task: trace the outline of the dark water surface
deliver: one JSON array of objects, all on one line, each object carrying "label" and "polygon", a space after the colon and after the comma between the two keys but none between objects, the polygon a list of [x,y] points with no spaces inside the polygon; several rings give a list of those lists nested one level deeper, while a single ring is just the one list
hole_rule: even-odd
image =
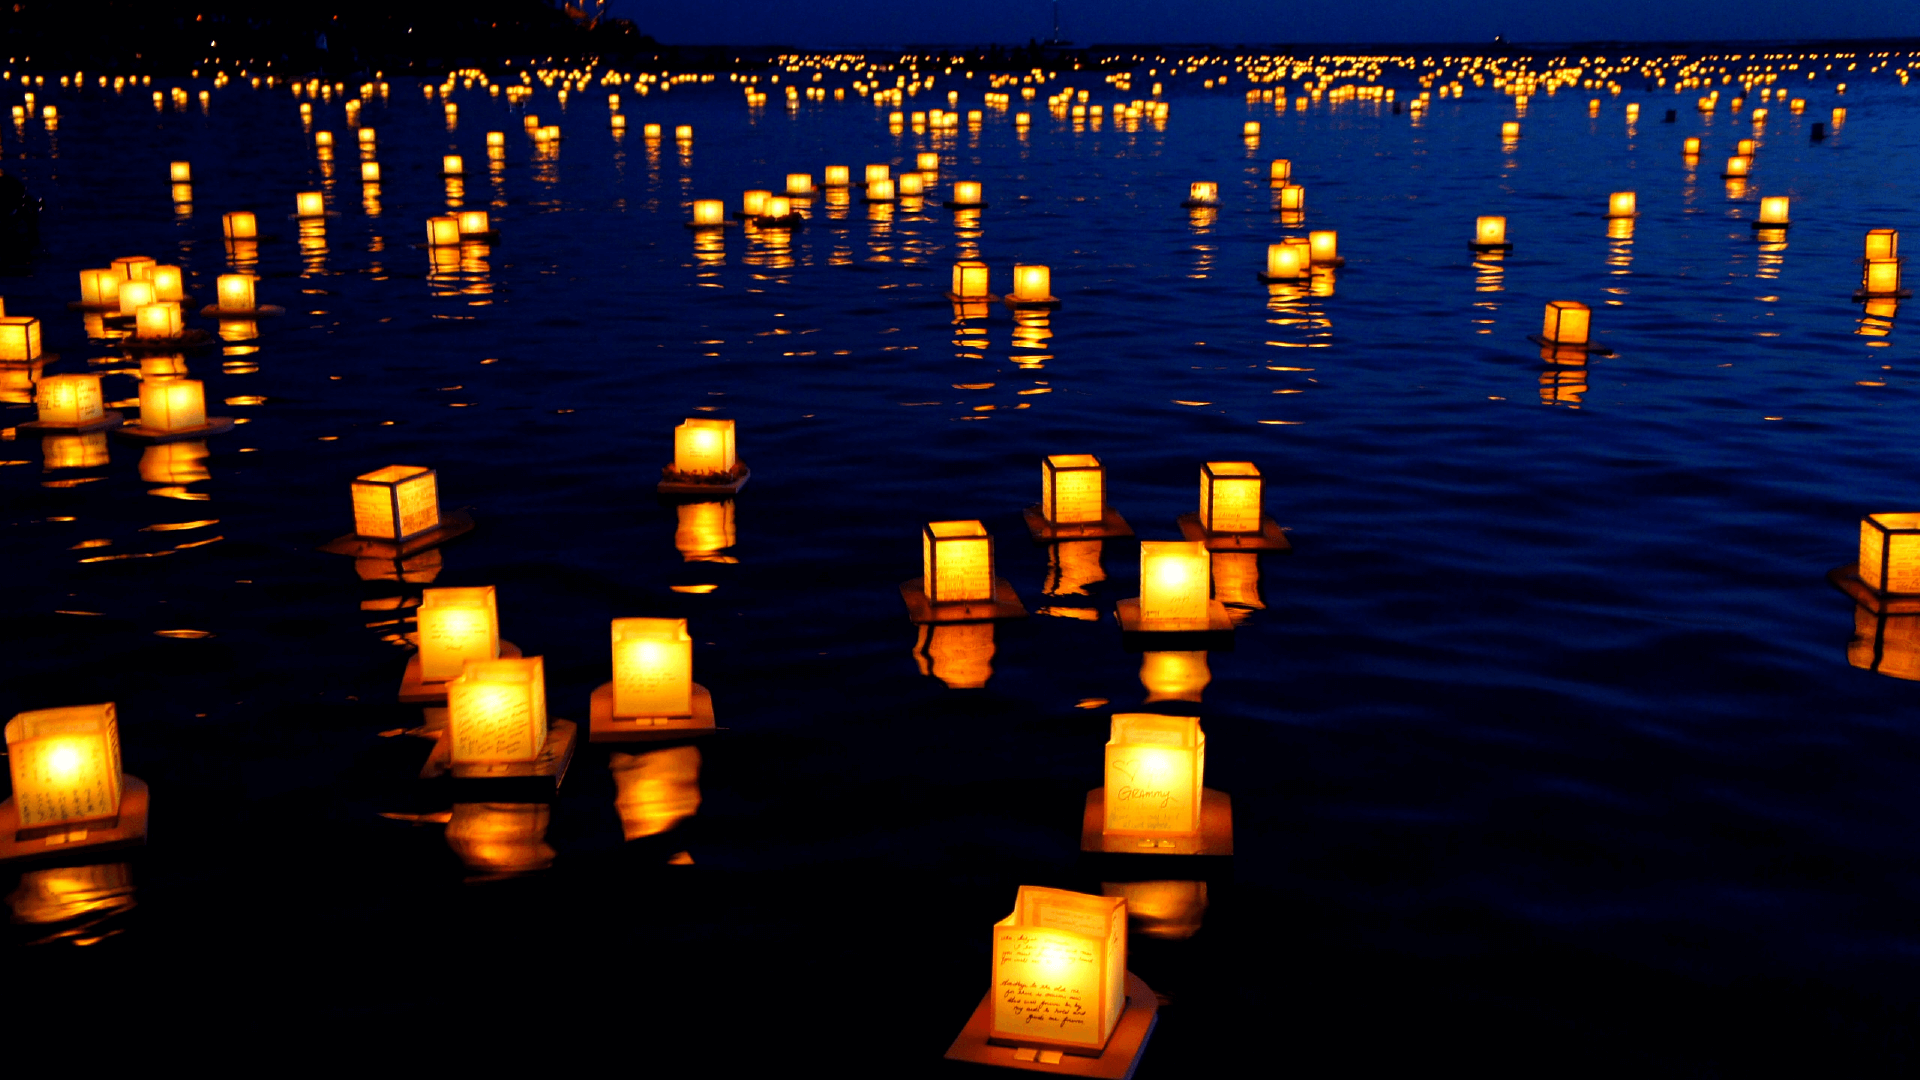
[{"label": "dark water surface", "polygon": [[[14,951],[6,966],[121,988],[166,1021],[242,1017],[355,1039],[389,1021],[431,1053],[619,1047],[637,1069],[692,1057],[721,1076],[802,1045],[829,1056],[828,1074],[918,1075],[932,1066],[986,988],[989,932],[1023,882],[1098,891],[1116,872],[1081,860],[1075,831],[1113,711],[1142,702],[1141,656],[1123,650],[1111,603],[1138,593],[1136,545],[1108,542],[1102,583],[1058,597],[1020,522],[1046,453],[1098,453],[1115,504],[1145,539],[1175,539],[1203,460],[1255,460],[1297,552],[1261,559],[1259,594],[1204,690],[1210,785],[1234,797],[1237,855],[1210,875],[1203,929],[1187,941],[1134,936],[1132,968],[1169,1000],[1140,1076],[1234,1075],[1254,1050],[1313,1075],[1468,1061],[1496,1074],[1623,1067],[1714,1074],[1783,1067],[1857,1076],[1912,1064],[1919,807],[1911,684],[1849,666],[1854,609],[1821,575],[1853,557],[1862,513],[1914,509],[1915,362],[1907,327],[1869,336],[1852,293],[1867,228],[1914,228],[1920,108],[1897,86],[1856,85],[1836,137],[1809,142],[1830,92],[1797,117],[1774,105],[1747,194],[1730,199],[1716,167],[1750,125],[1648,94],[1637,130],[1581,92],[1535,98],[1516,147],[1499,145],[1504,98],[1440,102],[1422,123],[1366,103],[1275,114],[1225,95],[1174,98],[1170,123],[1080,130],[1038,108],[1025,138],[997,113],[977,132],[891,135],[862,100],[748,114],[729,83],[627,100],[628,135],[611,137],[602,90],[530,105],[567,139],[541,160],[502,100],[464,90],[457,130],[407,81],[367,106],[386,180],[370,208],[338,100],[314,111],[341,142],[328,180],[285,92],[215,91],[209,112],[155,112],[143,94],[45,93],[62,118],[0,132],[6,167],[48,200],[47,250],[29,276],[0,282],[8,313],[40,316],[59,371],[106,370],[109,400],[137,398],[137,369],[66,310],[80,270],[132,253],[183,265],[203,303],[226,264],[220,213],[261,210],[260,300],[290,309],[251,340],[187,357],[215,412],[249,421],[196,454],[114,445],[103,464],[53,470],[31,434],[1,444],[6,656],[0,711],[117,700],[128,769],[153,787],[152,841],[130,866],[138,907],[62,943]],[[420,721],[395,703],[411,584],[360,578],[352,561],[315,548],[349,529],[348,478],[389,463],[428,464],[480,527],[443,551],[436,585],[497,585],[504,637],[546,658],[552,714],[584,722],[614,616],[685,615],[725,733],[699,743],[699,813],[664,835],[625,842],[606,752],[582,750],[550,815],[550,869],[487,882],[457,858],[423,800],[406,785],[424,744],[376,734]],[[976,516],[995,532],[1001,569],[1030,607],[1098,609],[996,625],[986,687],[956,690],[923,673],[896,584],[918,574],[921,523]],[[682,226],[691,197],[726,197],[831,163],[907,165],[937,149],[943,178],[983,180],[991,207],[971,223],[936,205],[816,219],[786,246],[733,229],[709,252]],[[691,561],[676,548],[677,512],[652,494],[676,422],[693,415],[734,418],[753,479],[737,500],[735,562]],[[1313,228],[1336,228],[1346,262],[1327,296],[1272,297],[1253,275],[1282,229],[1268,209],[1267,160],[1292,158]],[[960,326],[943,294],[952,260],[979,254],[1004,289],[1014,260],[1050,263],[1062,310],[1021,328],[1004,310]],[[438,273],[417,244],[447,198],[437,163],[466,155],[465,204],[492,210],[502,242]],[[1590,302],[1606,356],[1579,375],[1544,363],[1527,340],[1550,299]],[[1515,253],[1477,268],[1465,245],[1477,213],[1506,213]],[[1794,197],[1790,241],[1767,251],[1748,229],[1763,193]],[[295,192],[321,188],[338,214],[313,238],[287,219]],[[1191,179],[1221,182],[1223,209],[1203,222],[1177,207]],[[1608,238],[1606,193],[1639,192],[1631,238]],[[643,122],[696,125],[690,152],[640,138]],[[193,161],[191,212],[169,203],[168,160]],[[486,169],[486,130],[508,131],[505,168]],[[1708,143],[1698,170],[1679,158],[1688,134]]]}]

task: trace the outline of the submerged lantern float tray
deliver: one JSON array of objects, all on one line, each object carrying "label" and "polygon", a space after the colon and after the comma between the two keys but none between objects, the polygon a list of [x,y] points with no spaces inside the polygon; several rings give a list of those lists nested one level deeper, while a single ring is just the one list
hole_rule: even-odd
[{"label": "submerged lantern float tray", "polygon": [[144,845],[148,826],[149,790],[145,782],[124,772],[121,776],[123,790],[118,814],[111,818],[22,830],[17,803],[10,797],[0,804],[0,861],[59,859],[77,851],[93,852]]},{"label": "submerged lantern float tray", "polygon": [[686,495],[709,496],[737,493],[750,478],[750,470],[742,463],[737,463],[730,472],[717,475],[713,481],[704,481],[698,477],[677,473],[669,466],[662,469],[662,479],[657,486],[657,493],[663,495]]},{"label": "submerged lantern float tray", "polygon": [[1261,515],[1259,532],[1245,534],[1208,532],[1200,522],[1198,513],[1185,513],[1176,518],[1184,540],[1202,542],[1209,552],[1292,552],[1291,543],[1284,530],[1269,516]]},{"label": "submerged lantern float tray", "polygon": [[1032,539],[1038,543],[1076,540],[1125,538],[1134,536],[1134,531],[1119,512],[1111,507],[1104,508],[1102,520],[1095,522],[1059,524],[1048,521],[1039,505],[1032,505],[1023,510],[1023,517]]},{"label": "submerged lantern float tray", "polygon": [[1826,575],[1829,582],[1852,598],[1861,606],[1876,615],[1920,613],[1920,594],[1883,592],[1872,588],[1860,578],[1857,563],[1834,568]]},{"label": "submerged lantern float tray", "polygon": [[1610,348],[1592,343],[1574,343],[1554,341],[1539,334],[1528,335],[1527,340],[1546,349],[1568,352],[1576,352],[1587,355],[1610,357],[1616,355]]},{"label": "submerged lantern float tray", "polygon": [[[447,687],[450,680],[425,680],[421,679],[422,663],[420,655],[417,651],[408,661],[397,700],[404,704],[446,705],[448,695]],[[503,639],[498,642],[500,659],[515,659],[523,656],[521,648]]]},{"label": "submerged lantern float tray", "polygon": [[1081,842],[1081,851],[1111,854],[1229,856],[1233,854],[1233,834],[1231,800],[1228,794],[1209,788],[1202,788],[1201,828],[1199,836],[1160,837],[1105,833],[1105,786],[1089,791],[1085,802]]},{"label": "submerged lantern float tray", "polygon": [[109,429],[110,434],[127,441],[147,445],[160,444],[199,439],[231,431],[235,425],[234,419],[227,417],[208,417],[203,424],[176,430],[164,430],[142,427],[137,420],[125,422],[122,426]]},{"label": "submerged lantern float tray", "polygon": [[562,784],[575,750],[577,724],[563,719],[553,719],[538,758],[534,761],[454,764],[450,759],[450,731],[444,727],[421,732],[436,741],[420,771],[420,779],[430,781],[451,780],[456,786],[480,788],[473,794],[495,801],[520,801],[518,795],[525,794],[538,799],[550,798]]},{"label": "submerged lantern float tray", "polygon": [[447,511],[442,513],[439,524],[430,530],[403,541],[363,537],[353,534],[342,536],[320,547],[319,551],[362,558],[400,560],[446,543],[472,530],[475,522],[463,511]]},{"label": "submerged lantern float tray", "polygon": [[1061,299],[1051,295],[1040,298],[1024,299],[1018,298],[1010,293],[1000,299],[1006,307],[1014,311],[1037,310],[1058,310],[1062,305]]},{"label": "submerged lantern float tray", "polygon": [[1067,1050],[1041,1048],[1002,1042],[991,1038],[994,991],[990,989],[944,1056],[949,1060],[972,1062],[989,1066],[1062,1075],[1128,1080],[1134,1075],[1157,1020],[1158,996],[1132,971],[1126,973],[1126,1006],[1104,1048],[1096,1055]]},{"label": "submerged lantern float tray", "polygon": [[935,603],[930,600],[925,590],[925,578],[915,578],[900,585],[900,590],[905,601],[911,621],[918,624],[931,624],[999,620],[1026,617],[1028,613],[1010,583],[996,576],[993,580],[994,595],[992,600],[962,601]]},{"label": "submerged lantern float tray", "polygon": [[35,420],[22,422],[15,426],[19,431],[24,431],[66,434],[79,434],[112,429],[122,426],[125,421],[122,413],[118,410],[105,410],[100,418],[78,424],[64,424],[56,422]]},{"label": "submerged lantern float tray", "polygon": [[690,716],[618,717],[614,715],[614,685],[610,682],[597,686],[590,697],[590,743],[653,741],[696,737],[720,730],[716,725],[711,695],[708,689],[697,683],[691,684],[692,712]]}]

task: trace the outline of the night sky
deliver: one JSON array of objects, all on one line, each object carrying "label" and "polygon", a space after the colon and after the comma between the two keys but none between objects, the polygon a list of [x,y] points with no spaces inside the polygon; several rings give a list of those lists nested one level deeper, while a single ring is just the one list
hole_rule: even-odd
[{"label": "night sky", "polygon": [[[1429,0],[1343,0],[1319,4],[1264,0],[1211,0],[1183,3],[1160,0],[1062,0],[1061,16],[1065,37],[1075,42],[1485,42],[1500,34],[1515,42],[1626,40],[1762,40],[1920,36],[1920,4],[1838,0],[1818,4],[1801,0],[1621,0],[1617,3],[1498,0],[1464,3]],[[927,3],[880,4],[865,0],[727,0],[613,0],[611,14],[633,20],[640,30],[668,43],[789,44],[804,47],[922,43],[1021,43],[1050,34],[1049,0],[935,0]]]}]

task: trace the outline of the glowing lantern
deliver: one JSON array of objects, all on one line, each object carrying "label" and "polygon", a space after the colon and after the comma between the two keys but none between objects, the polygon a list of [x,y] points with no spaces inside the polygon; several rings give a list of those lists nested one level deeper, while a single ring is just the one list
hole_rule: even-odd
[{"label": "glowing lantern", "polygon": [[1050,267],[1037,264],[1016,264],[1014,268],[1014,288],[1009,300],[1012,305],[1018,307],[1023,305],[1057,307],[1060,302],[1050,294]]},{"label": "glowing lantern", "polygon": [[442,175],[448,177],[461,177],[464,173],[463,157],[457,155],[443,155]]},{"label": "glowing lantern", "polygon": [[1545,307],[1543,327],[1540,337],[1543,342],[1561,346],[1586,346],[1589,341],[1591,312],[1587,304],[1571,301],[1551,301]]},{"label": "glowing lantern", "polygon": [[1502,123],[1501,134],[1502,140],[1508,142],[1517,140],[1520,136],[1520,125],[1516,120]]},{"label": "glowing lantern", "polygon": [[440,524],[435,470],[423,467],[394,465],[357,476],[350,485],[356,537],[404,542],[432,530]]},{"label": "glowing lantern", "polygon": [[1190,183],[1189,197],[1181,204],[1185,207],[1213,207],[1219,204],[1218,184],[1214,182],[1200,181]]},{"label": "glowing lantern", "polygon": [[378,184],[381,178],[380,166],[378,162],[362,162],[360,171],[363,183],[370,184]]},{"label": "glowing lantern", "polygon": [[1304,211],[1304,187],[1288,183],[1281,185],[1277,190],[1275,207],[1283,213],[1300,213]]},{"label": "glowing lantern", "polygon": [[473,239],[486,237],[492,232],[488,212],[483,210],[464,210],[457,213],[458,231],[462,239]]},{"label": "glowing lantern", "polygon": [[902,196],[919,196],[924,193],[926,181],[924,175],[918,172],[909,172],[901,175],[895,182],[898,193]]},{"label": "glowing lantern", "polygon": [[725,223],[724,201],[717,199],[708,199],[704,200],[696,200],[693,205],[693,219],[690,224],[695,227],[722,227]]},{"label": "glowing lantern", "polygon": [[764,202],[760,219],[761,225],[774,223],[789,224],[796,218],[791,199],[784,195],[769,195]]},{"label": "glowing lantern", "polygon": [[994,925],[990,1037],[1024,1046],[1099,1050],[1106,1046],[1126,1007],[1126,900],[1030,886],[1020,886],[1014,912]]},{"label": "glowing lantern", "polygon": [[643,126],[643,137],[650,140],[659,140],[662,136],[662,126],[658,124],[647,124]]},{"label": "glowing lantern", "polygon": [[731,420],[688,418],[674,429],[674,472],[686,476],[717,476],[732,473],[737,465],[735,449],[735,422]]},{"label": "glowing lantern", "polygon": [[891,178],[890,166],[886,164],[870,164],[865,167],[865,181],[870,184],[877,180],[887,180]]},{"label": "glowing lantern", "polygon": [[685,619],[657,618],[628,618],[612,620],[613,714],[616,718],[651,717],[679,718],[693,716],[693,697],[691,640]]},{"label": "glowing lantern", "polygon": [[100,422],[105,418],[104,403],[99,376],[92,374],[69,374],[45,377],[39,382],[36,392],[39,424],[48,427],[79,428]]},{"label": "glowing lantern", "polygon": [[842,165],[830,165],[825,167],[823,185],[830,188],[843,188],[849,186],[849,167]]},{"label": "glowing lantern", "polygon": [[1762,198],[1758,220],[1753,225],[1757,228],[1786,228],[1789,224],[1789,198],[1785,196],[1770,196]]},{"label": "glowing lantern", "polygon": [[1255,121],[1248,121],[1243,123],[1243,137],[1250,138],[1257,138],[1261,132],[1261,126],[1259,122]]},{"label": "glowing lantern", "polygon": [[184,290],[183,271],[181,267],[166,265],[153,266],[150,278],[154,291],[155,300],[178,302],[184,300]]},{"label": "glowing lantern", "polygon": [[1847,113],[1847,109],[1841,107],[1837,107],[1832,109],[1830,118],[1832,125],[1836,130],[1844,124]]},{"label": "glowing lantern", "polygon": [[1749,176],[1753,159],[1747,155],[1733,155],[1728,158],[1722,178],[1731,179],[1743,179]]},{"label": "glowing lantern", "polygon": [[692,141],[694,136],[692,125],[679,125],[675,127],[675,138],[677,142],[686,143]]},{"label": "glowing lantern", "polygon": [[791,196],[807,196],[812,194],[814,190],[812,176],[806,173],[787,174],[786,181],[786,193]]},{"label": "glowing lantern", "polygon": [[176,183],[191,183],[191,166],[189,162],[183,161],[175,161],[170,163],[170,181]]},{"label": "glowing lantern", "polygon": [[140,307],[155,302],[155,291],[151,282],[143,280],[132,280],[121,283],[118,296],[120,314],[124,316],[134,315]]},{"label": "glowing lantern", "polygon": [[1052,455],[1043,459],[1043,486],[1042,515],[1049,523],[1057,525],[1101,523],[1106,513],[1104,494],[1104,468],[1094,455],[1080,454],[1076,455]]},{"label": "glowing lantern", "polygon": [[1263,280],[1270,282],[1293,281],[1308,277],[1310,273],[1310,248],[1296,243],[1284,242],[1269,245],[1266,269],[1261,276]]},{"label": "glowing lantern", "polygon": [[1874,229],[1866,233],[1865,252],[1864,257],[1869,260],[1897,258],[1898,231],[1893,229]]},{"label": "glowing lantern", "polygon": [[983,194],[981,182],[973,181],[955,181],[953,188],[953,198],[950,204],[955,207],[978,207],[983,205],[982,200]]},{"label": "glowing lantern", "polygon": [[0,361],[22,363],[34,361],[41,357],[41,330],[38,318],[23,316],[0,316]]},{"label": "glowing lantern", "polygon": [[144,256],[130,256],[113,260],[112,266],[126,282],[150,280],[151,272],[156,263],[153,258]]},{"label": "glowing lantern", "polygon": [[1024,129],[1030,126],[1031,122],[1031,117],[1029,113],[1021,112],[1015,114],[1014,121],[1016,129]]},{"label": "glowing lantern", "polygon": [[425,589],[418,609],[419,679],[434,682],[450,680],[461,674],[466,663],[473,661],[493,661],[501,656],[495,589],[491,586]]},{"label": "glowing lantern", "polygon": [[916,164],[919,171],[926,173],[934,173],[938,171],[941,156],[936,152],[922,152],[917,155]]},{"label": "glowing lantern", "polygon": [[1636,216],[1636,193],[1630,192],[1612,192],[1609,197],[1607,217],[1612,218],[1626,218]]},{"label": "glowing lantern", "polygon": [[[505,137],[504,132],[494,131],[489,131],[486,136],[486,145],[490,150],[497,149],[504,149],[505,143]],[[657,138],[657,124],[653,133]]]},{"label": "glowing lantern", "polygon": [[296,216],[302,218],[316,218],[325,216],[325,209],[323,196],[322,192],[302,192],[296,194]]},{"label": "glowing lantern", "polygon": [[1270,163],[1270,181],[1277,184],[1288,182],[1291,177],[1291,161],[1287,159],[1276,159]]},{"label": "glowing lantern", "polygon": [[1636,121],[1639,115],[1640,107],[1638,103],[1628,103],[1625,108],[1625,114],[1629,123]]},{"label": "glowing lantern", "polygon": [[1141,594],[1139,600],[1139,629],[1151,631],[1204,631],[1210,628],[1210,561],[1203,543],[1183,541],[1141,541]]},{"label": "glowing lantern", "polygon": [[1312,264],[1316,266],[1335,266],[1344,265],[1344,260],[1337,254],[1337,232],[1332,230],[1312,231],[1309,237]]},{"label": "glowing lantern", "polygon": [[923,530],[924,592],[934,604],[992,601],[995,593],[993,546],[991,537],[980,521],[930,522]]},{"label": "glowing lantern", "polygon": [[372,147],[376,141],[376,130],[370,127],[362,127],[357,130],[357,142],[363,147]]},{"label": "glowing lantern", "polygon": [[542,657],[469,661],[461,674],[447,683],[449,758],[453,764],[531,762],[538,760],[547,741],[548,729]]},{"label": "glowing lantern", "polygon": [[1257,466],[1251,462],[1205,462],[1201,468],[1199,523],[1208,534],[1248,534],[1262,532],[1263,479]]},{"label": "glowing lantern", "polygon": [[1920,513],[1879,513],[1863,517],[1860,529],[1860,549],[1857,572],[1862,583],[1875,592],[1890,595],[1920,594]]},{"label": "glowing lantern", "polygon": [[218,310],[230,312],[254,311],[256,307],[254,277],[246,274],[225,274],[217,276],[216,283]]},{"label": "glowing lantern", "polygon": [[1684,140],[1683,147],[1683,156],[1688,157],[1696,157],[1700,154],[1701,148],[1701,139],[1697,137],[1689,137]]},{"label": "glowing lantern", "polygon": [[886,203],[895,201],[895,185],[893,180],[889,178],[868,180],[866,187],[866,200],[871,203]]},{"label": "glowing lantern", "polygon": [[254,239],[258,237],[256,215],[250,211],[234,211],[223,215],[224,238],[231,240]]},{"label": "glowing lantern", "polygon": [[1756,140],[1750,139],[1737,140],[1735,153],[1752,157],[1756,151]]},{"label": "glowing lantern", "polygon": [[82,304],[90,308],[117,307],[119,287],[125,279],[115,269],[93,269],[79,271],[82,299]]},{"label": "glowing lantern", "polygon": [[1861,297],[1897,297],[1901,294],[1900,279],[1900,260],[1896,258],[1870,259],[1866,260]]},{"label": "glowing lantern", "polygon": [[21,832],[97,822],[107,825],[120,814],[125,780],[122,774],[115,705],[107,703],[18,713],[4,726],[13,792],[11,799]]},{"label": "glowing lantern", "polygon": [[952,289],[948,294],[949,299],[956,301],[992,300],[989,290],[989,268],[986,263],[974,260],[961,260],[954,264],[952,272]]},{"label": "glowing lantern", "polygon": [[135,316],[136,321],[135,338],[154,340],[180,338],[184,332],[182,311],[179,304],[171,302],[157,302],[144,305],[136,309]]},{"label": "glowing lantern", "polygon": [[1474,247],[1489,250],[1511,248],[1506,239],[1506,227],[1507,221],[1504,216],[1480,216],[1476,218]]},{"label": "glowing lantern", "polygon": [[427,218],[427,241],[430,246],[451,246],[460,244],[459,222],[456,217],[450,215]]},{"label": "glowing lantern", "polygon": [[742,200],[742,216],[749,217],[757,217],[763,214],[765,201],[771,193],[765,190],[748,190],[743,193]]},{"label": "glowing lantern", "polygon": [[140,415],[139,426],[149,431],[160,432],[177,432],[206,426],[203,382],[191,379],[142,380],[139,391]]},{"label": "glowing lantern", "polygon": [[1206,741],[1197,718],[1138,713],[1113,715],[1105,756],[1104,834],[1140,837],[1196,837],[1200,834],[1205,748]]}]

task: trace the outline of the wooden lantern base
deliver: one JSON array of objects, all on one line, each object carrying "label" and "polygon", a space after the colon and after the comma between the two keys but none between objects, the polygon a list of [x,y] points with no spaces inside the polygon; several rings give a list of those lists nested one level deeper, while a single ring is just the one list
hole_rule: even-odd
[{"label": "wooden lantern base", "polygon": [[1605,215],[1607,220],[1630,220],[1638,218],[1641,215],[1637,212],[1626,214],[1609,214]]},{"label": "wooden lantern base", "polygon": [[738,462],[730,475],[734,478],[726,482],[704,483],[688,480],[662,479],[655,489],[659,495],[690,495],[723,496],[737,493],[751,477],[750,469]]},{"label": "wooden lantern base", "polygon": [[1510,253],[1514,246],[1510,243],[1500,243],[1494,244],[1473,242],[1468,245],[1471,250],[1481,253]]},{"label": "wooden lantern base", "polygon": [[959,203],[951,201],[947,201],[942,204],[946,209],[961,210],[985,210],[990,205],[983,202],[977,203]]},{"label": "wooden lantern base", "polygon": [[1043,310],[1057,310],[1062,306],[1062,302],[1056,297],[1050,296],[1034,299],[1020,299],[1008,294],[1002,298],[1002,303],[1012,311]]},{"label": "wooden lantern base", "polygon": [[1044,517],[1040,505],[1026,507],[1022,514],[1031,537],[1036,543],[1049,543],[1074,540],[1120,538],[1132,537],[1135,533],[1119,512],[1111,507],[1104,508],[1102,519],[1097,522],[1058,524],[1050,522]]},{"label": "wooden lantern base", "polygon": [[1191,209],[1220,209],[1221,205],[1218,200],[1197,200],[1187,199],[1180,204],[1182,208]]},{"label": "wooden lantern base", "polygon": [[[528,762],[470,763],[454,764],[450,759],[450,731],[444,727],[433,731],[434,745],[419,774],[422,781],[450,778],[456,782],[484,782],[487,786],[500,788],[503,796],[513,787],[548,796],[561,786],[575,749],[577,725],[564,719],[554,719],[550,723],[546,741],[537,760]],[[508,797],[498,801],[515,801]]]},{"label": "wooden lantern base", "polygon": [[711,230],[718,231],[724,230],[730,223],[725,221],[709,223],[693,222],[683,222],[685,228],[690,230],[701,231]]},{"label": "wooden lantern base", "polygon": [[1206,629],[1164,630],[1142,625],[1139,613],[1139,598],[1120,599],[1116,604],[1116,616],[1121,626],[1123,647],[1129,651],[1161,650],[1182,651],[1231,651],[1234,643],[1233,624],[1225,607],[1219,600],[1208,600],[1208,625]]},{"label": "wooden lantern base", "polygon": [[201,317],[240,320],[253,320],[269,317],[277,317],[285,314],[285,308],[277,305],[260,305],[253,308],[241,309],[230,309],[214,304],[203,307],[200,312]]},{"label": "wooden lantern base", "polygon": [[1837,588],[1851,597],[1859,604],[1875,615],[1920,613],[1920,594],[1892,594],[1875,590],[1866,584],[1859,576],[1857,565],[1851,564],[1835,568],[1827,573],[1827,579]]},{"label": "wooden lantern base", "polygon": [[1311,281],[1311,273],[1303,273],[1292,276],[1279,276],[1270,274],[1264,271],[1255,273],[1258,280],[1266,284],[1294,284],[1305,285]]},{"label": "wooden lantern base", "polygon": [[123,414],[117,410],[106,410],[100,418],[80,424],[71,425],[39,420],[23,422],[17,425],[17,429],[22,432],[38,432],[52,434],[78,434],[106,430],[122,426],[124,422]]},{"label": "wooden lantern base", "polygon": [[994,578],[994,598],[990,601],[932,603],[925,591],[923,578],[916,578],[899,585],[911,619],[915,624],[938,624],[956,622],[989,621],[1026,617],[1028,613],[1010,583],[1001,578]]},{"label": "wooden lantern base", "polygon": [[1616,354],[1609,348],[1591,343],[1573,343],[1559,342],[1537,334],[1528,335],[1527,340],[1537,345],[1557,351],[1576,352],[1589,355],[1608,357]]},{"label": "wooden lantern base", "polygon": [[[404,704],[446,705],[447,700],[447,687],[449,680],[422,680],[421,675],[421,659],[417,651],[409,660],[404,672],[397,700]],[[508,659],[519,658],[524,654],[517,645],[503,639],[499,643],[499,658]]]},{"label": "wooden lantern base", "polygon": [[0,863],[61,859],[80,849],[90,852],[143,845],[146,839],[148,823],[149,789],[145,782],[123,773],[121,805],[117,817],[91,822],[21,830],[16,802],[11,797],[0,803]]},{"label": "wooden lantern base", "polygon": [[1852,300],[1856,303],[1879,299],[1908,299],[1913,295],[1911,290],[1902,289],[1891,292],[1876,293],[1861,289],[1853,293]]},{"label": "wooden lantern base", "polygon": [[616,717],[613,712],[613,685],[610,681],[595,688],[590,697],[590,743],[653,741],[697,737],[717,730],[710,691],[699,683],[692,684],[692,715],[683,717]]},{"label": "wooden lantern base", "polygon": [[796,211],[780,217],[763,215],[750,218],[750,222],[758,229],[792,229],[804,227],[808,220],[807,216]]},{"label": "wooden lantern base", "polygon": [[1203,542],[1208,552],[1292,552],[1290,539],[1273,518],[1262,515],[1258,532],[1247,534],[1210,533],[1202,526],[1197,513],[1186,513],[1175,519],[1183,537],[1188,542]]},{"label": "wooden lantern base", "polygon": [[972,305],[976,304],[985,305],[1000,301],[1002,297],[994,294],[988,293],[975,297],[966,297],[949,290],[944,294],[948,300],[955,304],[964,305]]},{"label": "wooden lantern base", "polygon": [[1779,230],[1783,231],[1790,228],[1790,223],[1786,222],[1776,223],[1767,223],[1758,221],[1750,222],[1750,228],[1755,231],[1774,230]]},{"label": "wooden lantern base", "polygon": [[428,531],[403,541],[361,537],[353,534],[342,536],[320,547],[319,551],[356,557],[399,560],[445,543],[472,530],[475,526],[470,516],[461,510],[442,513],[440,524]]},{"label": "wooden lantern base", "polygon": [[162,430],[143,427],[137,420],[127,422],[122,426],[110,429],[110,433],[117,438],[143,445],[151,445],[199,439],[230,432],[235,425],[231,417],[210,417],[202,424],[189,428],[174,430]]},{"label": "wooden lantern base", "polygon": [[129,353],[165,352],[176,352],[206,348],[218,343],[218,339],[207,331],[198,329],[189,329],[177,337],[163,338],[149,338],[132,336],[121,339],[118,343]]},{"label": "wooden lantern base", "polygon": [[1130,1080],[1134,1075],[1157,1020],[1158,997],[1136,974],[1126,972],[1126,1007],[1105,1047],[1097,1055],[999,1042],[991,1038],[993,995],[991,988],[945,1054],[945,1059],[1018,1070],[1042,1072],[1058,1075]]},{"label": "wooden lantern base", "polygon": [[1200,832],[1198,836],[1152,837],[1103,833],[1105,790],[1103,786],[1089,792],[1085,802],[1081,842],[1081,851],[1111,854],[1229,856],[1233,853],[1233,834],[1231,800],[1227,794],[1213,789],[1203,789]]}]

